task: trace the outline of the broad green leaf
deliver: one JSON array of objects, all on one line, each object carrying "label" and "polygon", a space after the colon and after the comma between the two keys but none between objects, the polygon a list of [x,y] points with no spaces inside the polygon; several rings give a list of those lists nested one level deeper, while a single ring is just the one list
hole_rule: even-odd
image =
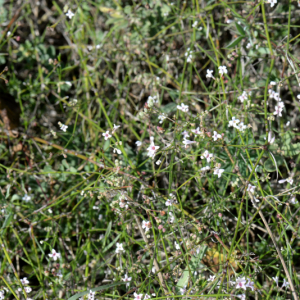
[{"label": "broad green leaf", "polygon": [[241,25],[239,25],[236,21],[235,23],[236,27],[239,32],[242,36],[245,36],[246,32],[244,30]]},{"label": "broad green leaf", "polygon": [[241,42],[244,37],[245,36],[241,36],[237,38],[226,47],[227,48],[232,48],[236,46]]},{"label": "broad green leaf", "polygon": [[[102,286],[95,288],[90,289],[94,292],[95,292],[107,289],[113,287],[118,286],[124,284],[126,284],[126,282],[119,282],[115,283],[107,285]],[[83,291],[85,292],[81,292],[76,294],[68,299],[69,300],[75,300],[88,294],[90,292],[88,291]]]},{"label": "broad green leaf", "polygon": [[188,283],[190,276],[190,271],[192,275],[195,271],[199,271],[199,269],[204,268],[205,268],[205,265],[202,264],[201,261],[208,247],[207,245],[203,245],[198,248],[200,248],[198,253],[196,255],[192,256],[190,261],[189,262],[189,267],[190,268],[186,267],[182,274],[181,278],[178,281],[176,286],[179,289],[186,287]]},{"label": "broad green leaf", "polygon": [[300,152],[300,143],[295,143],[297,144],[290,144],[282,146],[281,150],[285,152],[283,154],[287,156],[291,156],[298,155]]}]

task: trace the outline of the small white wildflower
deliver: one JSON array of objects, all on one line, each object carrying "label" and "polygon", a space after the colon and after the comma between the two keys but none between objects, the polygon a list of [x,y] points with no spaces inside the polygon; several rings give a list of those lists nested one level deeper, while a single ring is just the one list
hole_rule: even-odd
[{"label": "small white wildflower", "polygon": [[189,134],[187,131],[184,131],[181,133],[185,139],[187,136],[188,138]]},{"label": "small white wildflower", "polygon": [[124,278],[121,279],[125,282],[127,282],[126,287],[127,287],[131,284],[129,282],[133,279],[130,277],[128,277],[127,273],[126,273]]},{"label": "small white wildflower", "polygon": [[161,160],[157,160],[156,163],[156,165],[160,165],[161,164]]},{"label": "small white wildflower", "polygon": [[175,248],[176,250],[180,250],[180,246],[176,241],[174,242]]},{"label": "small white wildflower", "polygon": [[161,147],[157,146],[155,146],[154,141],[154,137],[150,137],[150,145],[147,149],[148,152],[147,155],[148,156],[152,158],[154,158],[155,155],[157,150]]},{"label": "small white wildflower", "polygon": [[27,202],[31,200],[31,197],[27,194],[25,194],[22,198],[23,201]]},{"label": "small white wildflower", "polygon": [[113,136],[111,135],[110,135],[109,131],[107,131],[101,135],[104,136],[104,139],[107,140]]},{"label": "small white wildflower", "polygon": [[207,69],[207,72],[206,77],[209,78],[214,78],[213,74],[212,76],[213,70],[211,70]]},{"label": "small white wildflower", "polygon": [[277,83],[275,81],[271,81],[270,84],[270,85],[275,86]]},{"label": "small white wildflower", "polygon": [[168,117],[163,113],[159,115],[158,118],[160,121],[159,122],[160,124],[164,122],[163,121]]},{"label": "small white wildflower", "polygon": [[253,194],[254,194],[256,187],[250,184],[249,184],[247,188],[247,191],[252,193]]},{"label": "small white wildflower", "polygon": [[121,253],[125,250],[123,248],[123,244],[121,243],[117,243],[116,246],[117,246],[116,253]]},{"label": "small white wildflower", "polygon": [[276,3],[277,5],[277,0],[268,0],[267,3],[269,3],[272,8]]},{"label": "small white wildflower", "polygon": [[198,135],[202,134],[201,133],[199,126],[198,128],[191,130],[194,134]]},{"label": "small white wildflower", "polygon": [[180,104],[182,105],[177,105],[177,109],[178,109],[184,112],[188,112],[189,110],[188,106],[183,103]]},{"label": "small white wildflower", "polygon": [[209,281],[214,281],[215,280],[215,276],[210,275],[210,277],[206,280]]},{"label": "small white wildflower", "polygon": [[214,174],[219,176],[217,177],[220,178],[222,174],[225,170],[224,169],[216,168],[215,167]]},{"label": "small white wildflower", "polygon": [[229,121],[229,125],[227,126],[232,127],[236,127],[237,125],[240,121],[241,120],[234,118],[236,117],[232,117],[232,119],[233,120]]},{"label": "small white wildflower", "polygon": [[196,141],[192,141],[185,139],[184,138],[183,143],[185,146],[185,148],[188,148],[189,145],[192,144],[196,143]]},{"label": "small white wildflower", "polygon": [[288,182],[289,184],[293,184],[293,180],[292,177],[288,177],[288,178],[280,180],[277,182],[281,184],[281,183]]},{"label": "small white wildflower", "polygon": [[219,66],[219,74],[223,75],[228,73],[227,68],[226,66]]},{"label": "small white wildflower", "polygon": [[70,19],[72,19],[75,14],[69,9],[67,13],[66,12],[66,16]]},{"label": "small white wildflower", "polygon": [[281,288],[285,287],[288,288],[289,286],[289,282],[284,279],[282,280],[284,280],[283,284]]},{"label": "small white wildflower", "polygon": [[145,233],[146,233],[150,230],[151,226],[151,222],[149,221],[147,221],[143,220],[142,224],[142,228],[145,229]]},{"label": "small white wildflower", "polygon": [[201,159],[205,159],[204,158],[208,161],[206,162],[210,162],[210,161],[213,156],[213,154],[208,152],[208,150],[204,150],[206,151],[202,154]]},{"label": "small white wildflower", "polygon": [[54,261],[55,261],[62,256],[61,255],[61,254],[56,252],[55,249],[52,249],[51,253],[48,254],[48,255],[51,259],[52,257]]},{"label": "small white wildflower", "polygon": [[221,139],[222,137],[222,135],[217,133],[215,130],[213,136],[214,141],[217,141],[217,139]]},{"label": "small white wildflower", "polygon": [[276,276],[277,277],[272,277],[272,278],[275,282],[278,288],[278,279],[280,279]]},{"label": "small white wildflower", "polygon": [[138,146],[136,147],[140,147],[142,144],[142,142],[141,141],[137,141],[134,143]]},{"label": "small white wildflower", "polygon": [[68,126],[63,124],[60,122],[58,122],[58,126],[59,125],[61,130],[65,132],[66,132],[66,131],[68,127]]}]

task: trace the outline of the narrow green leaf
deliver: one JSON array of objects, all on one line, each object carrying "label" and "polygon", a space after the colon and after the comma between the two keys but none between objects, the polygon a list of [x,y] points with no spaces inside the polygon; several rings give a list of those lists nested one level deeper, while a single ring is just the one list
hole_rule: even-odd
[{"label": "narrow green leaf", "polygon": [[244,30],[241,25],[239,25],[236,21],[235,23],[236,27],[239,32],[242,36],[245,36],[246,32]]},{"label": "narrow green leaf", "polygon": [[245,36],[241,36],[237,38],[226,47],[227,48],[232,48],[239,44],[244,37]]}]

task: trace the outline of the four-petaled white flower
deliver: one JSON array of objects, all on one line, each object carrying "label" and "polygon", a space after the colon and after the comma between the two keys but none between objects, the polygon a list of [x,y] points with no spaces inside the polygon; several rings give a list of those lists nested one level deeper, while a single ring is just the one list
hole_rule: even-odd
[{"label": "four-petaled white flower", "polygon": [[253,292],[254,290],[254,282],[249,279],[248,280],[248,281],[246,285],[246,287],[249,287]]},{"label": "four-petaled white flower", "polygon": [[185,138],[189,136],[189,134],[186,130],[181,133],[183,136]]},{"label": "four-petaled white flower", "polygon": [[211,70],[207,69],[207,72],[206,77],[209,78],[214,78],[213,74],[212,76],[213,70]]},{"label": "four-petaled white flower", "polygon": [[166,206],[171,206],[173,202],[172,200],[168,199],[167,200],[165,203]]},{"label": "four-petaled white flower", "polygon": [[133,296],[134,296],[134,300],[142,300],[143,296],[143,294],[138,294],[135,292]]},{"label": "four-petaled white flower", "polygon": [[154,141],[154,137],[150,137],[150,145],[147,149],[148,153],[147,154],[149,157],[154,158],[155,155],[157,150],[161,147],[157,146],[155,146]]},{"label": "four-petaled white flower", "polygon": [[189,47],[185,53],[186,58],[187,56],[187,61],[188,63],[192,61],[192,55],[193,51],[189,50],[191,49]]},{"label": "four-petaled white flower", "polygon": [[52,249],[51,253],[48,254],[48,255],[51,259],[52,257],[54,261],[55,261],[62,256],[61,255],[61,254],[55,251],[57,250],[53,249]]},{"label": "four-petaled white flower", "polygon": [[218,177],[219,179],[224,171],[224,169],[216,168],[215,167],[214,174],[219,176]]},{"label": "four-petaled white flower", "polygon": [[300,100],[300,94],[298,94],[297,97],[298,100]]},{"label": "four-petaled white flower", "polygon": [[277,83],[275,81],[271,81],[270,84],[270,85],[275,86]]},{"label": "four-petaled white flower", "polygon": [[116,153],[117,151],[117,154],[122,154],[122,151],[120,149],[116,148],[114,148],[113,153]]},{"label": "four-petaled white flower", "polygon": [[156,165],[160,165],[161,164],[161,160],[157,160],[156,163]]},{"label": "four-petaled white flower", "polygon": [[206,151],[202,154],[201,159],[205,159],[204,158],[208,161],[206,162],[210,162],[210,161],[213,156],[213,154],[208,152],[208,150],[204,150]]},{"label": "four-petaled white flower", "polygon": [[32,290],[32,288],[30,287],[24,287],[24,289],[26,293],[30,293]]},{"label": "four-petaled white flower", "polygon": [[198,21],[194,21],[194,23],[192,25],[193,29],[194,28],[198,25]]},{"label": "four-petaled white flower", "polygon": [[201,133],[199,126],[198,128],[191,130],[194,134],[198,135],[202,134]]},{"label": "four-petaled white flower", "polygon": [[27,278],[27,277],[22,278],[24,279],[20,279],[20,280],[22,284],[22,285],[26,285],[30,283],[29,282]]},{"label": "four-petaled white flower", "polygon": [[174,242],[175,248],[176,250],[180,250],[180,246],[176,241]]},{"label": "four-petaled white flower", "polygon": [[240,131],[243,132],[244,132],[244,130],[248,127],[242,122],[241,121],[238,125],[237,124],[235,128]]},{"label": "four-petaled white flower", "polygon": [[127,282],[126,286],[128,287],[130,284],[129,282],[133,279],[130,277],[128,277],[127,273],[126,273],[124,278],[121,279],[125,282]]},{"label": "four-petaled white flower", "polygon": [[268,0],[267,2],[269,3],[272,8],[276,3],[277,5],[277,0]]},{"label": "four-petaled white flower", "polygon": [[109,131],[107,131],[101,135],[104,136],[105,141],[106,140],[112,137],[112,135],[110,135]]},{"label": "four-petaled white flower", "polygon": [[27,194],[25,194],[22,198],[23,201],[27,202],[31,200],[31,197]]},{"label": "four-petaled white flower", "polygon": [[168,117],[163,113],[159,115],[158,118],[160,120],[159,123],[163,123],[164,119],[165,119]]},{"label": "four-petaled white flower", "polygon": [[95,292],[94,292],[91,290],[90,289],[88,296],[88,300],[94,300],[95,294]]},{"label": "four-petaled white flower", "polygon": [[183,103],[180,104],[182,105],[177,105],[177,109],[178,109],[184,112],[188,112],[189,110],[188,106]]},{"label": "four-petaled white flower", "polygon": [[66,16],[70,19],[72,19],[75,14],[69,9],[67,13],[66,12]]},{"label": "four-petaled white flower", "polygon": [[247,191],[252,193],[253,194],[254,194],[256,187],[250,184],[249,184],[247,188]]},{"label": "four-petaled white flower", "polygon": [[214,281],[215,280],[215,276],[210,275],[210,277],[206,280],[209,281]]},{"label": "four-petaled white flower", "polygon": [[229,125],[227,126],[232,127],[236,127],[237,125],[240,121],[241,120],[234,118],[236,117],[232,117],[232,119],[233,120],[229,121]]},{"label": "four-petaled white flower", "polygon": [[60,122],[58,122],[58,126],[59,125],[61,130],[65,132],[66,132],[66,131],[68,127],[68,126],[63,124]]},{"label": "four-petaled white flower", "polygon": [[242,103],[246,100],[247,100],[249,95],[251,94],[249,93],[248,93],[245,91],[243,91],[242,96],[241,94],[238,98]]},{"label": "four-petaled white flower", "polygon": [[203,167],[199,170],[203,171],[207,171],[210,170],[210,167],[208,166],[204,166],[206,167]]},{"label": "four-petaled white flower", "polygon": [[116,125],[114,124],[113,128],[113,132],[115,132],[119,127],[120,129],[121,125]]},{"label": "four-petaled white flower", "polygon": [[242,295],[236,295],[236,297],[240,298],[242,300],[246,300],[246,295],[244,294],[240,294]]},{"label": "four-petaled white flower", "polygon": [[196,143],[196,141],[191,141],[184,138],[183,143],[185,146],[185,148],[188,148],[189,145],[192,144]]},{"label": "four-petaled white flower", "polygon": [[215,130],[213,136],[214,141],[218,140],[216,139],[221,139],[222,137],[222,135],[217,133]]},{"label": "four-petaled white flower", "polygon": [[239,288],[246,290],[246,286],[247,280],[246,281],[245,277],[239,277],[237,278],[235,284],[236,282],[236,289],[240,289]]},{"label": "four-petaled white flower", "polygon": [[141,141],[137,141],[134,143],[138,146],[136,147],[140,147],[142,144],[142,142]]},{"label": "four-petaled white flower", "polygon": [[281,183],[288,182],[289,184],[293,184],[293,180],[292,177],[288,177],[288,178],[280,180],[277,182],[281,184]]},{"label": "four-petaled white flower", "polygon": [[219,66],[219,74],[223,75],[228,73],[227,68],[226,66]]},{"label": "four-petaled white flower", "polygon": [[151,222],[149,221],[147,221],[143,220],[142,224],[142,228],[145,229],[146,234],[150,229],[151,227]]},{"label": "four-petaled white flower", "polygon": [[123,248],[123,244],[121,243],[117,243],[116,246],[117,246],[116,253],[121,253],[125,250]]}]

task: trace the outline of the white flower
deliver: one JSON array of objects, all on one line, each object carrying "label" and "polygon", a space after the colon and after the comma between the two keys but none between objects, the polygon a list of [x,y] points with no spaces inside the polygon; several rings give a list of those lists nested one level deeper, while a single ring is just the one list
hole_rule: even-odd
[{"label": "white flower", "polygon": [[246,300],[246,295],[244,294],[240,294],[242,295],[236,295],[236,297],[240,298],[242,300]]},{"label": "white flower", "polygon": [[248,99],[249,93],[248,93],[245,91],[243,91],[242,96],[241,94],[238,98],[242,103],[246,100]]},{"label": "white flower", "polygon": [[157,160],[156,163],[156,165],[160,165],[161,164],[161,160]]},{"label": "white flower", "polygon": [[88,300],[94,300],[95,294],[95,292],[94,292],[91,290],[90,289],[88,296]]},{"label": "white flower", "polygon": [[115,125],[114,123],[113,131],[115,131],[122,126],[120,125]]},{"label": "white flower", "polygon": [[248,280],[248,284],[247,282],[246,287],[249,287],[253,292],[254,290],[254,282],[249,279]]},{"label": "white flower", "polygon": [[169,212],[169,221],[170,223],[174,223],[175,219],[175,218],[172,213],[173,212]]},{"label": "white flower", "polygon": [[214,174],[219,176],[218,177],[219,179],[224,171],[224,169],[216,168],[215,167]]},{"label": "white flower", "polygon": [[274,96],[276,92],[270,89],[269,88],[268,92],[271,99],[275,97]]},{"label": "white flower", "polygon": [[158,118],[160,120],[159,123],[163,123],[164,119],[166,119],[167,118],[165,114],[163,113],[159,115]]},{"label": "white flower", "polygon": [[207,72],[206,77],[209,78],[214,78],[213,74],[212,76],[213,70],[211,70],[207,69]]},{"label": "white flower", "polygon": [[274,93],[273,96],[276,101],[281,101],[281,99],[279,95],[279,93]]},{"label": "white flower", "polygon": [[211,276],[210,274],[210,277],[206,280],[209,281],[214,281],[215,280],[215,276]]},{"label": "white flower", "polygon": [[55,261],[62,256],[61,255],[61,254],[56,252],[55,249],[54,250],[53,248],[51,252],[53,253],[49,253],[48,255],[51,259],[52,257],[54,261]]},{"label": "white flower", "polygon": [[292,204],[295,204],[299,202],[296,200],[296,196],[294,195],[290,198],[289,202]]},{"label": "white flower", "polygon": [[177,109],[178,109],[184,112],[188,112],[189,110],[188,106],[186,105],[183,104],[185,103],[181,103],[181,105],[177,105]]},{"label": "white flower", "polygon": [[213,154],[208,152],[208,150],[204,150],[206,151],[202,154],[201,159],[202,159],[206,158],[207,162],[211,162],[210,161],[213,156]]},{"label": "white flower", "polygon": [[113,153],[117,152],[117,154],[122,154],[122,151],[120,149],[114,148]]},{"label": "white flower", "polygon": [[269,3],[272,8],[277,2],[277,0],[268,0],[267,3]]},{"label": "white flower", "polygon": [[154,106],[154,104],[157,104],[158,102],[157,97],[155,96],[151,97],[153,96],[149,96],[147,102],[148,107],[150,108]]},{"label": "white flower", "polygon": [[176,250],[180,250],[180,246],[176,241],[174,242],[175,248]]},{"label": "white flower", "polygon": [[155,155],[157,150],[161,147],[157,146],[155,146],[154,141],[154,137],[150,137],[150,145],[147,149],[148,153],[147,154],[149,157],[154,158]]},{"label": "white flower", "polygon": [[194,28],[198,25],[198,21],[194,21],[194,23],[192,25],[193,29]]},{"label": "white flower", "polygon": [[181,133],[185,139],[187,136],[188,138],[189,134],[187,131],[184,131]]},{"label": "white flower", "polygon": [[26,293],[30,293],[32,290],[32,288],[30,287],[24,287],[24,289]]},{"label": "white flower", "polygon": [[146,234],[150,229],[151,227],[151,222],[149,221],[147,221],[143,220],[142,224],[142,228],[145,229]]},{"label": "white flower", "polygon": [[27,194],[25,194],[22,198],[23,201],[27,202],[31,200],[31,197]]},{"label": "white flower", "polygon": [[236,117],[232,117],[232,119],[233,120],[229,121],[229,125],[227,126],[232,127],[236,127],[237,125],[240,121],[241,120],[234,118]]},{"label": "white flower", "polygon": [[24,279],[20,279],[20,280],[22,284],[22,285],[26,285],[30,283],[29,282],[27,278],[27,277],[22,278]]},{"label": "white flower", "polygon": [[238,277],[236,280],[236,289],[240,289],[239,288],[246,290],[246,282],[247,282],[245,278],[246,277]]},{"label": "white flower", "polygon": [[112,135],[110,135],[109,131],[107,131],[101,135],[104,136],[105,141],[106,140],[112,137]]},{"label": "white flower", "polygon": [[283,284],[281,288],[285,287],[289,287],[289,282],[284,279],[284,280]]},{"label": "white flower", "polygon": [[168,199],[167,200],[165,203],[166,206],[171,206],[172,204],[172,200]]},{"label": "white flower", "polygon": [[142,300],[143,296],[143,294],[137,294],[135,291],[134,296],[134,300]]},{"label": "white flower", "polygon": [[11,35],[11,31],[8,31],[7,33],[7,37],[9,37]]},{"label": "white flower", "polygon": [[245,126],[243,122],[239,123],[237,126],[236,124],[236,129],[238,129],[240,131],[245,132],[243,131],[247,128],[246,124]]},{"label": "white flower", "polygon": [[204,166],[206,167],[202,167],[201,170],[202,171],[206,171],[210,170],[210,167],[208,166]]},{"label": "white flower", "polygon": [[275,115],[282,116],[281,111],[282,113],[282,108],[278,105],[279,106],[275,106],[275,110],[273,114]]},{"label": "white flower", "polygon": [[286,124],[286,126],[289,126],[290,125],[290,121],[289,120]]},{"label": "white flower", "polygon": [[280,279],[276,276],[277,277],[272,277],[272,278],[275,282],[278,288],[278,279]]},{"label": "white flower", "polygon": [[246,46],[247,49],[250,49],[251,47],[251,43],[249,41]]},{"label": "white flower", "polygon": [[140,147],[142,144],[142,142],[141,141],[137,141],[134,143],[138,146],[136,147]]},{"label": "white flower", "polygon": [[131,277],[128,277],[127,273],[126,273],[124,278],[121,279],[125,282],[129,282],[126,284],[127,288],[129,285],[129,283],[132,279]]},{"label": "white flower", "polygon": [[61,130],[65,132],[66,132],[66,131],[68,127],[68,126],[63,124],[60,122],[58,122],[58,126],[59,125]]},{"label": "white flower", "polygon": [[275,140],[275,136],[272,136],[272,132],[270,131],[269,130],[268,137],[268,142],[269,144],[273,144]]},{"label": "white flower", "polygon": [[123,248],[123,244],[121,243],[117,243],[116,246],[117,246],[116,253],[121,253],[125,250]]},{"label": "white flower", "polygon": [[194,134],[198,135],[202,134],[201,133],[199,126],[198,128],[191,130]]},{"label": "white flower", "polygon": [[180,292],[182,296],[186,291],[186,286],[184,286],[184,287],[180,289]]},{"label": "white flower", "polygon": [[271,81],[270,84],[270,85],[275,86],[277,83],[275,81]]},{"label": "white flower", "polygon": [[219,66],[219,74],[224,75],[222,74],[227,74],[228,73],[227,68],[226,66]]},{"label": "white flower", "polygon": [[288,177],[288,178],[277,181],[279,182],[277,183],[281,183],[279,184],[286,182],[286,180],[289,184],[293,184],[293,180],[292,177]]},{"label": "white flower", "polygon": [[196,143],[196,141],[192,141],[185,139],[184,138],[183,143],[185,146],[185,148],[188,148],[188,145]]},{"label": "white flower", "polygon": [[298,100],[300,100],[300,94],[297,95]]},{"label": "white flower", "polygon": [[69,9],[67,13],[66,12],[66,16],[70,19],[72,19],[74,15],[74,13]]},{"label": "white flower", "polygon": [[186,58],[187,56],[187,62],[191,62],[192,60],[192,55],[193,51],[189,50],[191,49],[189,47],[185,53]]},{"label": "white flower", "polygon": [[222,137],[222,135],[217,133],[215,130],[213,136],[214,141],[217,141],[217,139],[221,139]]},{"label": "white flower", "polygon": [[256,187],[250,184],[249,184],[247,188],[247,191],[252,193],[253,194],[254,194]]}]

